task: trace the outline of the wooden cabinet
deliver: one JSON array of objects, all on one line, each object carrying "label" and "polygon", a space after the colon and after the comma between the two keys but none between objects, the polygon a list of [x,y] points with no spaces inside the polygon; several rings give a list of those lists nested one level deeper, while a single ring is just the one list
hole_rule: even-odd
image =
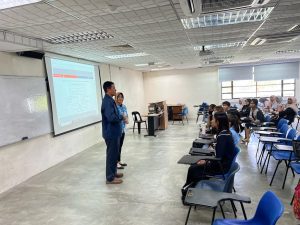
[{"label": "wooden cabinet", "polygon": [[170,115],[169,116],[170,120],[177,121],[177,120],[182,121],[182,114],[181,116],[184,106],[185,105],[179,104],[175,105],[168,105],[169,110],[168,111]]}]

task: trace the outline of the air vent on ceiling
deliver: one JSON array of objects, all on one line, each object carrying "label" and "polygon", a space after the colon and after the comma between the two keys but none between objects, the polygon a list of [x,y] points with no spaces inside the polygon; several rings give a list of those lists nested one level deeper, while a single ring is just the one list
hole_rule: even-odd
[{"label": "air vent on ceiling", "polygon": [[134,49],[131,45],[127,44],[122,45],[110,46],[110,48],[116,51],[122,51],[133,50]]},{"label": "air vent on ceiling", "polygon": [[202,46],[202,50],[200,52],[199,50],[199,55],[200,57],[207,56],[214,54],[215,53],[211,50],[206,49],[205,46]]},{"label": "air vent on ceiling", "polygon": [[298,53],[296,54],[300,53],[300,50],[280,50],[275,52],[277,53],[275,54],[293,54]]},{"label": "air vent on ceiling", "polygon": [[232,9],[241,8],[257,7],[262,6],[268,3],[271,0],[179,0],[182,9],[185,15],[189,17],[194,15],[198,16],[202,13],[208,13],[218,11],[224,11]]},{"label": "air vent on ceiling", "polygon": [[256,46],[264,44],[272,44],[279,43],[290,42],[292,41],[300,35],[300,31],[296,31],[298,32],[290,32],[278,33],[269,35],[265,35],[261,36],[255,38],[251,43],[252,46]]},{"label": "air vent on ceiling", "polygon": [[224,60],[220,59],[216,59],[214,60],[210,60],[209,59],[208,64],[215,64],[224,63]]},{"label": "air vent on ceiling", "polygon": [[293,26],[287,31],[290,32],[295,32],[300,31],[300,25],[298,24],[297,24]]},{"label": "air vent on ceiling", "polygon": [[232,62],[230,61],[235,57],[233,56],[220,56],[216,57],[211,57],[204,59],[203,60],[205,64],[224,64]]}]

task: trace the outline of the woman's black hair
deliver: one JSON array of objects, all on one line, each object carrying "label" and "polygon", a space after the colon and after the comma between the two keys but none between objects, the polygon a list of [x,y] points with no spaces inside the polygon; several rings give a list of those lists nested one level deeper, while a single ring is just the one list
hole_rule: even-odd
[{"label": "woman's black hair", "polygon": [[123,99],[124,97],[124,96],[122,92],[120,92],[117,94],[117,98],[119,98],[121,96]]},{"label": "woman's black hair", "polygon": [[209,109],[214,110],[214,108],[217,106],[214,104],[210,104],[209,107]]},{"label": "woman's black hair", "polygon": [[258,104],[258,100],[256,99],[251,99],[251,100],[256,106],[256,108]]},{"label": "woman's black hair", "polygon": [[217,131],[218,129],[218,135],[221,131],[225,130],[229,133],[230,133],[229,128],[229,123],[228,118],[226,113],[222,112],[217,112],[214,114],[214,118],[217,122],[218,120],[218,126]]},{"label": "woman's black hair", "polygon": [[231,128],[232,126],[237,133],[241,132],[240,131],[239,128],[238,117],[232,114],[228,114],[228,118]]},{"label": "woman's black hair", "polygon": [[248,103],[248,107],[250,104],[251,100],[252,99],[248,98],[246,100]]}]

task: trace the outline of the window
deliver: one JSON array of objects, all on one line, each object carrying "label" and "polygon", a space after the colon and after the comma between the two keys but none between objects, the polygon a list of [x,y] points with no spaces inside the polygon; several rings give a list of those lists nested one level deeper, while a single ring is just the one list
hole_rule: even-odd
[{"label": "window", "polygon": [[231,99],[232,97],[232,82],[230,81],[225,81],[227,82],[222,82],[222,99]]},{"label": "window", "polygon": [[238,81],[233,81],[233,98],[240,98],[251,97],[255,97],[256,95],[256,86],[255,81],[251,80],[242,80]]},{"label": "window", "polygon": [[221,88],[222,98],[223,100],[226,99],[244,98],[248,97],[252,98],[257,97],[268,97],[272,95],[287,97],[288,96],[295,96],[295,79],[288,79],[286,80],[278,80],[262,81],[246,80],[230,81],[222,82]]}]

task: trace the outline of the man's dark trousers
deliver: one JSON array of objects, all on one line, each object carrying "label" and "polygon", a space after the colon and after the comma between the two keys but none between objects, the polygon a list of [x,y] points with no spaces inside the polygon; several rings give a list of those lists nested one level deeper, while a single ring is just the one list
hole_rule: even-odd
[{"label": "man's dark trousers", "polygon": [[117,172],[117,163],[119,154],[120,142],[120,137],[116,138],[108,139],[105,139],[106,147],[107,145],[106,163],[106,179],[107,181],[111,181],[114,179]]}]

